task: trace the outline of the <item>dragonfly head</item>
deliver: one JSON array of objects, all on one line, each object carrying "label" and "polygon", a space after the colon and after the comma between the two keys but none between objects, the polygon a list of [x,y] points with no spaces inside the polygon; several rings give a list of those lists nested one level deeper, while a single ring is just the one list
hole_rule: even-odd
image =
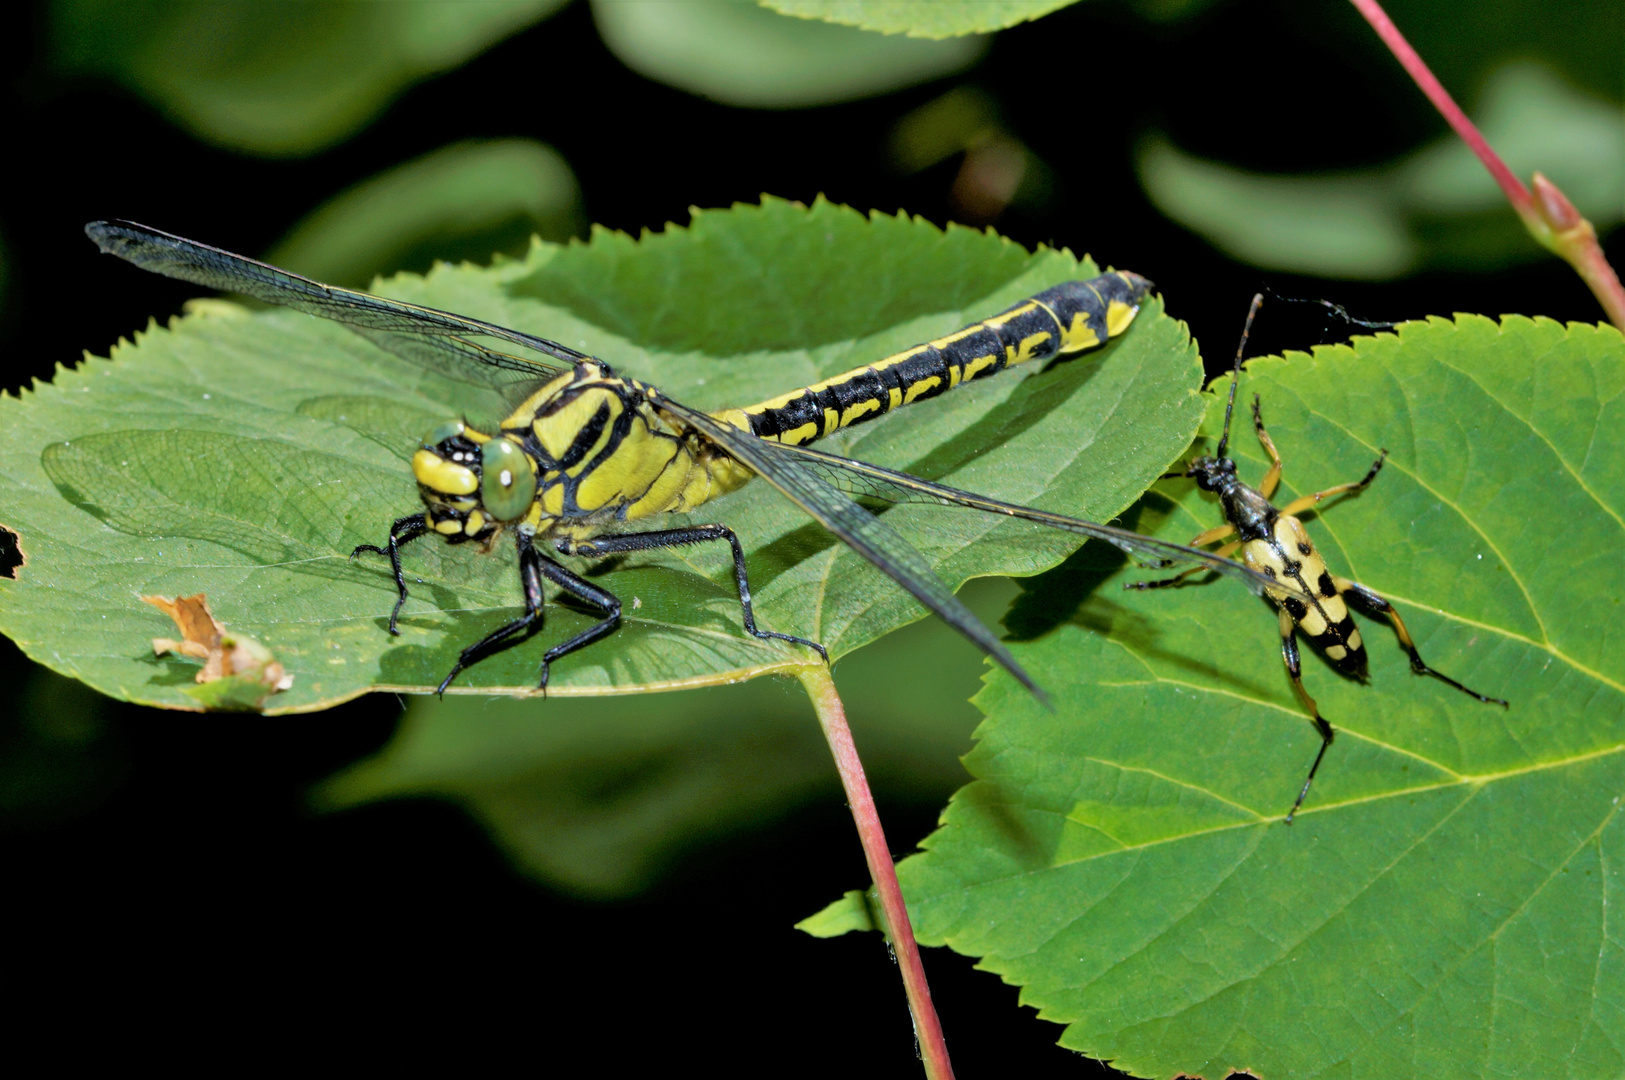
[{"label": "dragonfly head", "polygon": [[529,512],[536,493],[537,479],[534,461],[517,442],[505,435],[490,436],[474,430],[461,421],[451,421],[428,434],[411,461],[432,529],[451,540],[488,539],[499,527],[516,522]]}]

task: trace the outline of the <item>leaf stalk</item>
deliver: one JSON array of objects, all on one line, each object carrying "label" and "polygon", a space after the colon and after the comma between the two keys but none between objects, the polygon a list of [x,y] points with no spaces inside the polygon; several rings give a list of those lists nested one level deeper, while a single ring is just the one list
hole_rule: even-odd
[{"label": "leaf stalk", "polygon": [[855,822],[883,917],[883,926],[901,972],[920,1054],[928,1080],[952,1080],[953,1074],[939,1018],[936,1013],[892,859],[868,783],[828,665],[819,665],[802,668],[796,675],[810,697],[833,756]]},{"label": "leaf stalk", "polygon": [[1612,324],[1625,331],[1625,288],[1603,252],[1592,224],[1580,215],[1568,198],[1547,178],[1538,172],[1533,175],[1533,192],[1515,176],[1389,18],[1377,0],[1350,0],[1438,111],[1485,166],[1536,241],[1568,262],[1597,298]]}]

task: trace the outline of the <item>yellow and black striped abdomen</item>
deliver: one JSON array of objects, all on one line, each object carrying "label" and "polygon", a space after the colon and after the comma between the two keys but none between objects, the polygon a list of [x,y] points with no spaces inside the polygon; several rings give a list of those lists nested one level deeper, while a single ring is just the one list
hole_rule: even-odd
[{"label": "yellow and black striped abdomen", "polygon": [[805,445],[847,426],[873,419],[897,408],[944,393],[966,382],[986,377],[1018,364],[1078,352],[1098,345],[1126,331],[1152,284],[1131,272],[1114,272],[1087,280],[1064,283],[1040,293],[991,318],[856,369],[757,404],[717,414],[719,418],[747,429],[758,437],[793,445]]},{"label": "yellow and black striped abdomen", "polygon": [[1310,640],[1340,671],[1363,678],[1367,672],[1367,658],[1360,633],[1327,567],[1297,518],[1283,515],[1276,520],[1271,538],[1252,540],[1243,545],[1242,554],[1245,564],[1269,577],[1291,583],[1314,599],[1306,601],[1283,591],[1267,590],[1270,599],[1283,609]]}]

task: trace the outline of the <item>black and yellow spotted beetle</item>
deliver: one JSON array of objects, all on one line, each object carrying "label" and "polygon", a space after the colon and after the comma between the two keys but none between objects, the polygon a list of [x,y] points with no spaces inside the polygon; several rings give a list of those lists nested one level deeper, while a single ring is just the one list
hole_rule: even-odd
[{"label": "black and yellow spotted beetle", "polygon": [[[1289,825],[1306,797],[1323,758],[1335,733],[1303,686],[1296,632],[1300,629],[1339,671],[1362,680],[1369,674],[1365,646],[1344,600],[1345,593],[1390,621],[1416,675],[1431,675],[1481,702],[1507,707],[1509,702],[1481,694],[1425,664],[1405,624],[1390,602],[1369,588],[1331,573],[1296,516],[1328,498],[1361,491],[1378,476],[1388,453],[1384,449],[1362,479],[1309,494],[1278,508],[1270,502],[1281,477],[1282,460],[1264,425],[1258,395],[1253,400],[1254,429],[1272,464],[1257,489],[1238,480],[1236,462],[1226,454],[1235,397],[1250,328],[1264,297],[1255,295],[1247,316],[1233,369],[1222,434],[1214,455],[1194,458],[1185,470],[1165,474],[1163,479],[1190,478],[1203,490],[1217,494],[1226,523],[1198,534],[1190,543],[1195,547],[1236,536],[1213,552],[1228,558],[1239,549],[1244,565],[1293,590],[1272,586],[1264,592],[1278,606],[1282,656],[1294,687],[1322,741],[1299,795],[1284,820]],[[1150,589],[1170,586],[1205,568],[1196,566],[1171,578],[1127,583],[1126,588]]]},{"label": "black and yellow spotted beetle", "polygon": [[[611,633],[621,621],[618,597],[543,554],[544,545],[566,556],[591,558],[713,541],[729,543],[746,633],[807,646],[828,660],[822,644],[755,626],[743,548],[733,531],[722,523],[648,530],[659,515],[688,512],[760,476],[1038,693],[1037,687],[1000,641],[959,601],[906,539],[854,498],[958,506],[1107,541],[1160,567],[1187,563],[1235,576],[1260,592],[1275,584],[1249,567],[1201,550],[936,484],[901,472],[808,448],[805,444],[1014,366],[1085,352],[1127,331],[1151,285],[1128,271],[1060,284],[955,333],[754,405],[708,413],[675,401],[651,385],[616,375],[607,363],[556,342],[455,314],[328,286],[248,258],[126,221],[87,224],[86,232],[105,251],[156,273],[252,297],[339,322],[395,355],[459,380],[501,389],[514,410],[492,431],[455,419],[425,437],[411,463],[424,509],[395,520],[385,545],[355,548],[389,557],[397,598],[388,624],[391,634],[407,597],[400,547],[425,534],[490,547],[505,533],[515,537],[524,613],[462,650],[439,692],[464,669],[541,628],[545,581],[602,611],[602,620],[543,653],[538,684],[545,691],[552,662]],[[527,349],[549,360],[511,355],[477,342],[482,336]]]}]

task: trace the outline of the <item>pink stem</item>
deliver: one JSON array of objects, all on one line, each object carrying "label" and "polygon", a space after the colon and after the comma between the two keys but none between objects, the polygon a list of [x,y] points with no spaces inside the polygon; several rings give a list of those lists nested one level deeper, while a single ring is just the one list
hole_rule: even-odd
[{"label": "pink stem", "polygon": [[953,1074],[940,1022],[932,1003],[929,988],[892,859],[860,759],[829,669],[820,665],[803,669],[798,677],[812,701],[836,763],[885,920],[887,933],[899,965],[927,1080],[952,1080]]},{"label": "pink stem", "polygon": [[1389,18],[1376,0],[1351,0],[1435,107],[1484,164],[1514,207],[1523,217],[1526,208],[1533,209],[1531,192],[1510,170],[1490,146]]},{"label": "pink stem", "polygon": [[1544,176],[1535,173],[1533,193],[1512,173],[1470,121],[1382,9],[1378,0],[1350,0],[1441,114],[1486,167],[1535,239],[1571,264],[1596,297],[1613,324],[1625,331],[1625,290],[1598,243],[1594,227],[1580,215],[1563,193]]}]

